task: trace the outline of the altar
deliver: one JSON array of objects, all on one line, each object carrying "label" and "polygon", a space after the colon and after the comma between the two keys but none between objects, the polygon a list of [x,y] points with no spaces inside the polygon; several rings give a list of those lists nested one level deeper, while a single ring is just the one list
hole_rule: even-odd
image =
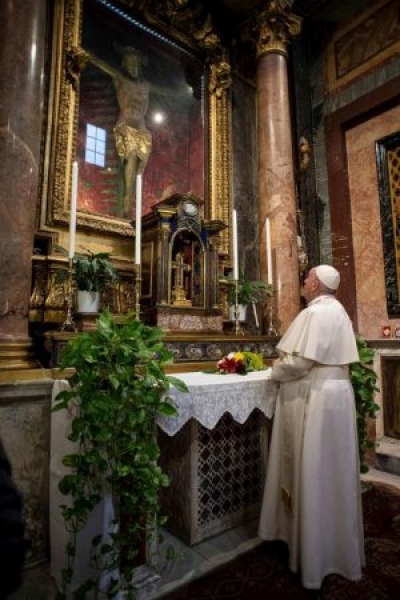
[{"label": "altar", "polygon": [[258,518],[263,491],[267,457],[270,420],[274,413],[277,388],[270,378],[270,369],[241,375],[222,375],[196,372],[175,374],[190,388],[188,394],[174,390],[170,393],[178,409],[177,417],[158,419],[158,439],[161,450],[160,464],[171,479],[171,485],[162,491],[161,500],[163,509],[169,517],[166,527],[175,535],[190,545],[196,544],[204,539]]},{"label": "altar", "polygon": [[[186,394],[171,388],[171,395],[178,409],[177,417],[158,417],[158,424],[162,466],[171,478],[171,484],[162,497],[162,508],[169,516],[169,526],[172,532],[188,543],[192,544],[258,516],[267,456],[268,421],[274,413],[277,388],[270,378],[270,369],[244,375],[223,375],[194,372],[173,374],[187,384],[189,390]],[[52,574],[59,587],[61,580],[61,572],[66,560],[65,548],[69,535],[65,530],[59,507],[67,501],[57,487],[67,470],[62,463],[63,456],[73,451],[73,444],[67,438],[70,431],[72,415],[71,411],[58,411],[51,415],[50,508],[50,529]],[[113,512],[111,496],[106,494],[78,538],[73,583],[79,585],[91,571],[89,563],[91,538],[107,527]],[[53,404],[58,393],[69,385],[67,381],[59,380],[54,383],[52,395]]]}]

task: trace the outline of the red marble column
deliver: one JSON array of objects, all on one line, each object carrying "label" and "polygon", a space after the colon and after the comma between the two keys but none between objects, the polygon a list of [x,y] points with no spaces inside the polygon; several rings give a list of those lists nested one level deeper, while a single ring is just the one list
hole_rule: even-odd
[{"label": "red marble column", "polygon": [[30,357],[30,340],[28,332],[28,309],[31,281],[31,260],[38,193],[38,176],[41,140],[44,73],[45,32],[47,5],[46,0],[8,0],[0,3],[0,33],[1,37],[0,70],[1,101],[0,106],[0,247],[0,372],[10,368],[28,368],[34,366]]},{"label": "red marble column", "polygon": [[297,33],[301,27],[299,21],[291,15],[269,11],[260,16],[257,71],[258,131],[259,158],[258,165],[260,208],[260,259],[261,275],[264,280],[268,278],[266,232],[266,218],[270,220],[272,254],[272,275],[275,292],[275,326],[282,334],[300,310],[299,267],[297,248],[297,239],[295,181],[292,140],[286,45],[289,33]]}]

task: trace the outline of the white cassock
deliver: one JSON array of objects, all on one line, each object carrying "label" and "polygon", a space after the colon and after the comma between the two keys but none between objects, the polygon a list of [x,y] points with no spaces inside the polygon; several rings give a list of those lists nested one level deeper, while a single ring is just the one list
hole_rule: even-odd
[{"label": "white cassock", "polygon": [[354,394],[348,373],[348,365],[359,360],[352,324],[343,306],[332,296],[322,295],[311,302],[295,319],[277,346],[281,357],[273,366],[271,378],[281,383],[273,426],[259,531],[260,537],[269,540],[281,539],[289,546],[289,567],[294,572],[300,571],[304,587],[318,589],[325,575],[336,573],[352,580],[360,580],[365,562],[357,433]]}]

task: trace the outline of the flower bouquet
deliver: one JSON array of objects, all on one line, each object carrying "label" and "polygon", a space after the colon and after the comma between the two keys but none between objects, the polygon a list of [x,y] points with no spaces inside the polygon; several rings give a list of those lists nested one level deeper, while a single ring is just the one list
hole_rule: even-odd
[{"label": "flower bouquet", "polygon": [[218,373],[223,374],[238,374],[245,375],[250,372],[264,370],[265,368],[263,357],[263,354],[245,351],[240,352],[232,352],[218,361],[217,365]]}]

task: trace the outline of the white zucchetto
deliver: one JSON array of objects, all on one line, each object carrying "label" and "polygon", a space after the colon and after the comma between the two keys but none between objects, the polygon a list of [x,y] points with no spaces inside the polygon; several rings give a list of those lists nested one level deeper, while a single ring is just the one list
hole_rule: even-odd
[{"label": "white zucchetto", "polygon": [[320,282],[324,285],[331,290],[335,290],[339,287],[340,281],[340,275],[338,271],[333,267],[329,265],[320,265],[316,267],[316,275]]}]

